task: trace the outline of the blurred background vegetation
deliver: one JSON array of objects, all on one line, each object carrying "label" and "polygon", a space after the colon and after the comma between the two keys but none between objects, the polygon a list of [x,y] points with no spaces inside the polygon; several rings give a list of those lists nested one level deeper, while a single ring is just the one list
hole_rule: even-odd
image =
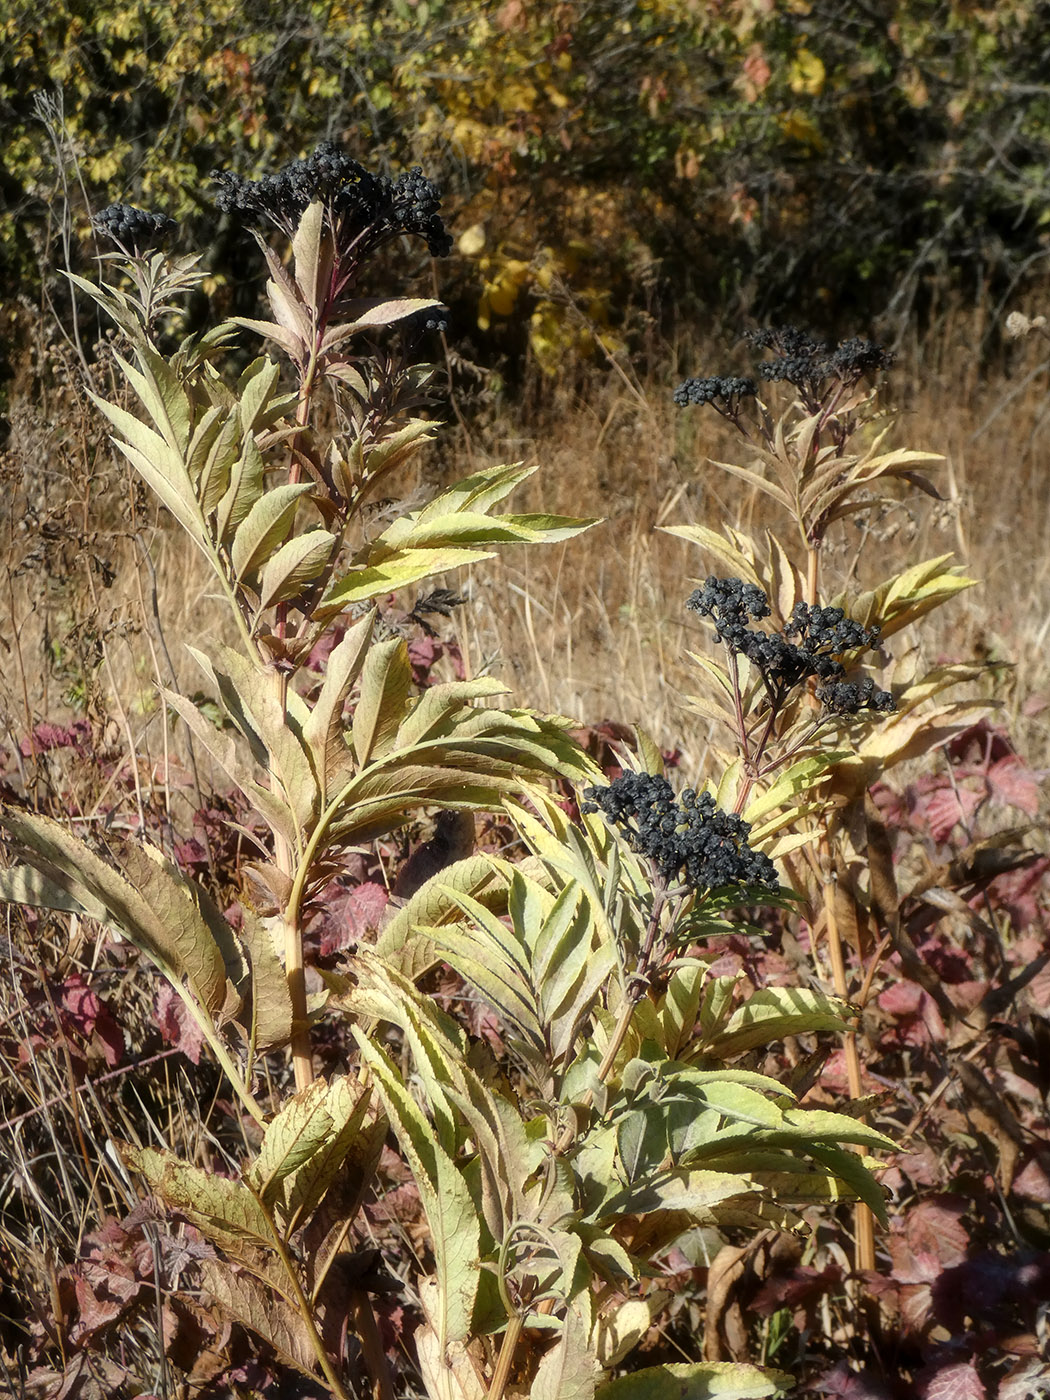
[{"label": "blurred background vegetation", "polygon": [[258,176],[332,138],[365,163],[395,171],[418,160],[443,187],[458,254],[440,284],[456,315],[452,334],[520,368],[522,351],[548,373],[602,345],[614,354],[644,324],[670,334],[682,320],[800,319],[826,333],[892,329],[928,320],[947,295],[998,305],[1044,277],[1048,246],[1050,21],[1041,0],[607,0],[138,0],[56,0],[49,5],[10,0],[0,21],[0,281],[5,307],[39,303],[41,290],[69,305],[56,271],[63,234],[75,260],[88,243],[90,212],[117,198],[166,211],[184,224],[181,246],[208,248],[208,264],[236,301],[244,296],[244,242],[216,218],[208,178],[216,166]]}]

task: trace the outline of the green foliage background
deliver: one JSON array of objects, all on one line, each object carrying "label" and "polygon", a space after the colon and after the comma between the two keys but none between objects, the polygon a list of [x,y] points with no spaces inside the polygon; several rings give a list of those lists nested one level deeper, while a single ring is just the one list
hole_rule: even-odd
[{"label": "green foliage background", "polygon": [[356,157],[396,169],[419,159],[445,188],[453,227],[463,239],[457,294],[488,322],[527,311],[536,349],[556,352],[565,338],[551,287],[568,285],[593,327],[615,322],[626,293],[644,284],[672,290],[663,310],[707,304],[764,317],[797,313],[832,330],[884,313],[922,309],[930,285],[954,279],[967,295],[1002,294],[1043,267],[1046,254],[1050,118],[1045,73],[1050,51],[1047,6],[1037,0],[874,0],[585,0],[540,5],[522,0],[162,0],[57,0],[50,6],[10,0],[0,21],[0,119],[5,135],[0,182],[0,271],[7,286],[29,291],[40,275],[42,234],[62,185],[49,139],[33,105],[37,93],[59,94],[84,185],[66,170],[75,222],[87,232],[87,208],[120,198],[159,208],[194,226],[189,237],[211,243],[214,270],[235,275],[237,260],[209,206],[208,173],[217,165],[262,174],[327,137],[343,140]]}]

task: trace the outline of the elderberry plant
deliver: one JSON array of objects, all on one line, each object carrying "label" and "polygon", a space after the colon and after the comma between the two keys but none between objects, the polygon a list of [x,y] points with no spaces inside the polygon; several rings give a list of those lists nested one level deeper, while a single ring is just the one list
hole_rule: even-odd
[{"label": "elderberry plant", "polygon": [[[722,768],[718,800],[751,823],[750,842],[783,864],[809,923],[815,975],[844,999],[853,987],[869,984],[876,968],[864,965],[865,930],[877,922],[868,867],[867,833],[877,828],[867,789],[897,763],[917,756],[971,721],[978,706],[972,699],[944,698],[944,692],[975,674],[963,663],[924,669],[917,645],[903,645],[906,628],[971,584],[942,554],[847,596],[852,572],[833,586],[829,542],[840,523],[855,518],[868,525],[897,507],[895,489],[901,482],[937,498],[936,488],[917,470],[939,460],[932,454],[886,445],[892,426],[877,404],[878,378],[892,363],[892,354],[871,341],[850,337],[834,345],[789,325],[750,332],[743,339],[759,360],[747,391],[726,392],[738,379],[687,379],[673,394],[680,407],[710,404],[733,425],[749,449],[747,463],[718,462],[793,526],[794,540],[773,526],[756,535],[727,524],[718,530],[701,525],[662,527],[702,548],[719,566],[688,598],[687,607],[712,627],[723,661],[695,653],[704,688],[689,700],[697,714],[714,722],[711,747]],[[856,1267],[876,1267],[871,1215],[856,1208]],[[879,686],[874,675],[851,675],[861,653],[877,650],[893,686]],[[847,1037],[844,1049],[852,1094],[860,1095],[861,1074],[857,1040]],[[844,920],[859,930],[852,944],[861,961],[851,970],[840,931]]]},{"label": "elderberry plant", "polygon": [[762,853],[753,851],[747,842],[751,827],[737,815],[719,811],[711,793],[685,788],[677,801],[670,783],[663,775],[626,771],[605,787],[592,787],[585,790],[583,813],[602,811],[609,822],[624,834],[631,849],[647,858],[664,882],[671,884],[679,880],[698,895],[722,887],[766,885],[776,889],[779,883],[773,863]]}]

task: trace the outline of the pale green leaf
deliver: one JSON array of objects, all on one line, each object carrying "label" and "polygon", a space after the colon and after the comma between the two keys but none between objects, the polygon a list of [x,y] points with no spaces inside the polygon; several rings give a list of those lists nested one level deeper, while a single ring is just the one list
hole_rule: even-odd
[{"label": "pale green leaf", "polygon": [[250,1170],[249,1179],[264,1203],[271,1207],[285,1179],[299,1168],[326,1144],[333,1134],[333,1122],[327,1108],[328,1084],[319,1078],[306,1088],[285,1101],[277,1115],[266,1125],[259,1153]]},{"label": "pale green leaf", "polygon": [[491,550],[439,548],[435,549],[405,549],[374,564],[366,562],[356,566],[331,584],[314,612],[320,618],[332,616],[352,604],[367,601],[436,574],[494,557]]},{"label": "pale green leaf", "polygon": [[262,569],[259,588],[259,607],[262,611],[278,603],[299,597],[306,586],[318,578],[331,556],[337,537],[322,529],[313,529],[288,541],[269,557]]},{"label": "pale green leaf", "polygon": [[352,743],[357,762],[361,767],[382,757],[390,748],[406,715],[412,680],[412,670],[405,641],[400,638],[392,638],[371,648],[365,660],[361,676],[360,695],[354,712],[352,728]]},{"label": "pale green leaf", "polygon": [[238,580],[253,573],[268,560],[275,548],[284,541],[292,529],[299,501],[313,489],[309,483],[297,483],[275,487],[260,497],[253,505],[237,530],[232,543],[231,558]]},{"label": "pale green leaf", "polygon": [[763,817],[813,788],[827,771],[851,755],[849,750],[825,750],[820,753],[800,759],[783,769],[769,788],[752,799],[743,814],[745,820],[753,825]]},{"label": "pale green leaf", "polygon": [[[325,1141],[295,1173],[287,1184],[285,1214],[290,1221],[309,1220],[337,1178],[341,1183],[340,1206],[348,1213],[374,1184],[374,1174],[389,1127],[382,1115],[373,1113],[369,1089],[350,1076],[338,1076],[328,1083],[324,1106],[333,1128]],[[349,1179],[357,1188],[351,1192],[346,1189]]]},{"label": "pale green leaf", "polygon": [[229,484],[216,506],[216,531],[218,539],[227,544],[233,537],[265,490],[265,464],[260,451],[253,437],[248,437],[243,442],[240,453],[231,470]]},{"label": "pale green leaf", "polygon": [[258,357],[242,375],[239,387],[239,419],[242,436],[255,431],[271,399],[279,377],[280,365],[268,357]]},{"label": "pale green leaf", "polygon": [[304,303],[318,320],[323,298],[327,295],[331,269],[331,256],[322,257],[322,243],[324,239],[325,206],[322,200],[315,200],[306,209],[301,216],[292,241],[292,251],[296,283]]},{"label": "pale green leaf", "polygon": [[387,1054],[356,1027],[352,1028],[363,1059],[375,1076],[376,1086],[420,1194],[429,1227],[435,1259],[437,1290],[433,1307],[433,1323],[442,1352],[448,1343],[463,1340],[471,1334],[472,1313],[480,1276],[480,1226],[467,1186],[454,1162],[437,1141],[433,1128],[407,1091]]},{"label": "pale green leaf", "polygon": [[605,1220],[628,1215],[646,1215],[656,1212],[671,1212],[687,1215],[702,1224],[716,1218],[715,1209],[727,1201],[750,1197],[757,1201],[758,1197],[748,1176],[700,1168],[679,1168],[658,1173],[615,1194],[603,1202],[599,1215]]},{"label": "pale green leaf", "polygon": [[738,1362],[675,1363],[646,1368],[600,1385],[595,1393],[595,1400],[761,1400],[782,1395],[794,1386],[794,1379],[785,1373]]},{"label": "pale green leaf", "polygon": [[541,1358],[529,1392],[529,1400],[593,1400],[599,1368],[590,1344],[589,1329],[581,1306],[582,1300],[572,1299],[568,1304],[558,1340]]},{"label": "pale green leaf", "polygon": [[225,1236],[237,1236],[249,1239],[265,1247],[272,1248],[273,1238],[264,1212],[258,1201],[246,1185],[183,1161],[170,1152],[118,1143],[121,1157],[129,1168],[142,1174],[153,1192],[171,1209],[185,1218],[211,1240],[222,1245]]},{"label": "pale green leaf", "polygon": [[275,342],[290,356],[295,360],[304,351],[304,342],[302,337],[296,333],[288,330],[278,323],[243,317],[232,317],[231,323],[251,331]]},{"label": "pale green leaf", "polygon": [[436,736],[444,731],[449,718],[476,700],[507,693],[509,687],[494,677],[481,677],[473,680],[438,683],[427,687],[400,728],[398,735],[399,747],[407,748]]},{"label": "pale green leaf", "polygon": [[250,994],[245,1008],[247,1013],[245,1028],[253,1051],[262,1052],[287,1044],[292,1036],[293,1014],[287,975],[275,949],[270,931],[249,907],[243,907],[241,937],[248,956]]},{"label": "pale green leaf", "polygon": [[850,1013],[848,1006],[840,1000],[828,997],[816,989],[791,987],[767,987],[754,992],[749,999],[736,1009],[722,1030],[713,1036],[704,1038],[704,1051],[724,1060],[759,1046],[766,1046],[787,1036],[824,1031],[844,1034],[851,1028],[846,1018]]},{"label": "pale green leaf", "polygon": [[426,883],[390,920],[381,931],[375,946],[376,953],[388,964],[412,980],[416,980],[441,959],[431,939],[420,933],[421,929],[457,921],[463,912],[456,895],[467,893],[490,908],[505,908],[508,877],[503,867],[485,856],[477,855],[454,863],[440,871],[440,878]]},{"label": "pale green leaf", "polygon": [[168,363],[149,344],[144,342],[136,346],[136,353],[142,366],[141,370],[136,368],[116,352],[114,356],[124,375],[138,396],[159,433],[175,454],[182,458],[186,451],[190,436],[191,414],[189,401],[185,391]]},{"label": "pale green leaf", "polygon": [[329,655],[320,692],[302,729],[302,736],[313,761],[314,771],[322,792],[322,806],[326,805],[333,786],[343,772],[349,753],[343,716],[345,703],[366,659],[371,644],[376,614],[372,609],[346,632]]}]

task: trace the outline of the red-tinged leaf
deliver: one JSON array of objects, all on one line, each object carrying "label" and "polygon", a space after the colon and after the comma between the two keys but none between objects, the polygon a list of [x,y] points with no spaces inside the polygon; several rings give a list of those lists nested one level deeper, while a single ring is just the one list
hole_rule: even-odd
[{"label": "red-tinged leaf", "polygon": [[887,1384],[865,1368],[857,1372],[852,1371],[846,1361],[840,1361],[824,1376],[814,1382],[811,1388],[816,1394],[838,1400],[891,1400],[891,1392]]},{"label": "red-tinged leaf", "polygon": [[366,881],[350,887],[334,881],[319,898],[320,909],[319,917],[309,930],[314,937],[319,937],[320,954],[327,956],[351,946],[369,933],[378,930],[389,901],[389,894],[386,887],[374,881]]},{"label": "red-tinged leaf", "polygon": [[182,1051],[194,1065],[199,1064],[204,1038],[198,1023],[190,1014],[182,998],[175,992],[170,983],[164,981],[159,987],[155,1002],[154,1012],[157,1026],[166,1042]]},{"label": "red-tinged leaf", "polygon": [[941,1367],[924,1381],[920,1381],[918,1393],[922,1400],[987,1400],[987,1392],[972,1361],[962,1361]]},{"label": "red-tinged leaf", "polygon": [[[1050,866],[1050,857],[1042,856],[1019,868],[996,877],[990,885],[988,891],[997,906],[1006,911],[1016,932],[1022,932],[1039,925],[1050,901],[1050,891],[1046,879]],[[1043,938],[1040,934],[1031,953],[1022,955],[1020,944],[1015,945],[1014,952],[1017,957],[1019,966],[1024,966],[1043,950]],[[1037,996],[1035,984],[1030,984],[1030,995],[1036,1004],[1047,1004]]]},{"label": "red-tinged leaf", "polygon": [[118,1065],[123,1057],[125,1049],[124,1033],[109,1008],[85,982],[80,974],[72,974],[63,983],[60,1002],[65,1023],[72,1026],[86,1041],[91,1041],[100,1049],[107,1064],[111,1067]]},{"label": "red-tinged leaf", "polygon": [[841,1268],[836,1265],[821,1270],[808,1266],[798,1266],[789,1273],[768,1279],[749,1304],[749,1308],[764,1317],[782,1308],[789,1308],[796,1312],[808,1310],[830,1292],[840,1291],[843,1277]]},{"label": "red-tinged leaf", "polygon": [[955,1267],[946,1269],[932,1288],[933,1316],[954,1334],[962,1333],[969,1322],[998,1330],[1013,1329],[1020,1315],[1034,1327],[1041,1302],[1050,1296],[1050,1255],[1026,1250],[1006,1254],[987,1249]]},{"label": "red-tinged leaf", "polygon": [[1010,754],[992,765],[987,772],[987,780],[994,800],[1005,805],[1017,807],[1033,818],[1038,814],[1041,786],[1047,776],[1046,772],[1032,770],[1016,755]]},{"label": "red-tinged leaf", "polygon": [[1012,1186],[1012,1193],[1020,1197],[1045,1205],[1050,1205],[1050,1154],[1042,1160],[1037,1156],[1033,1157],[1022,1170],[1015,1175]]},{"label": "red-tinged leaf", "polygon": [[957,824],[967,828],[983,796],[967,788],[945,785],[928,795],[917,804],[915,815],[926,822],[934,840],[940,843],[947,842]]},{"label": "red-tinged leaf", "polygon": [[905,1236],[911,1248],[933,1254],[945,1268],[965,1259],[970,1240],[968,1231],[962,1219],[969,1203],[963,1197],[944,1194],[926,1199],[909,1211],[905,1221]]}]

